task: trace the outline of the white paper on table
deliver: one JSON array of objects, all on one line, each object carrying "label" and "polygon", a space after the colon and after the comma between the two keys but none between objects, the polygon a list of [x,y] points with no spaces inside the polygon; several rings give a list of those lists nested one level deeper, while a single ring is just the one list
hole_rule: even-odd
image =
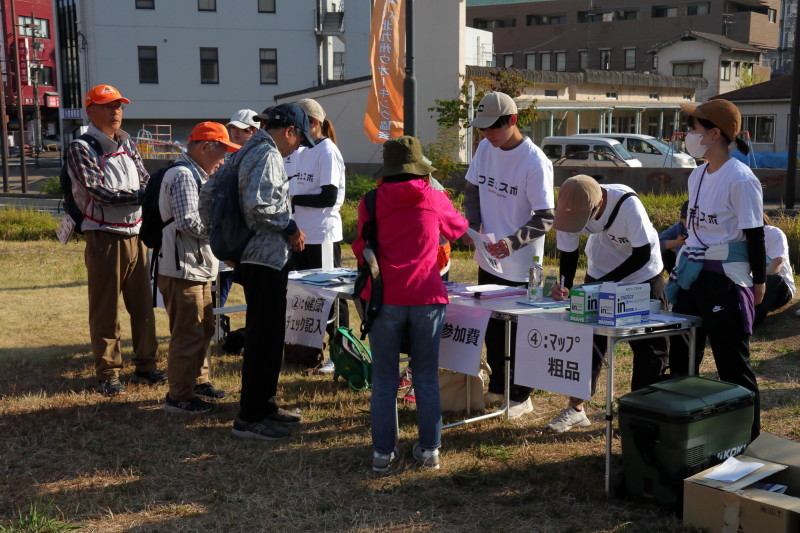
[{"label": "white paper on table", "polygon": [[492,256],[488,251],[487,245],[495,242],[494,238],[494,234],[482,234],[468,227],[467,232],[468,236],[473,240],[476,250],[481,256],[491,267],[496,273],[501,274],[503,273],[502,266],[499,260]]},{"label": "white paper on table", "polygon": [[440,367],[470,375],[479,376],[481,353],[483,348],[485,335],[491,311],[485,309],[471,308],[458,305],[447,305],[440,342],[439,363]]},{"label": "white paper on table", "polygon": [[727,483],[731,483],[736,481],[764,466],[764,463],[752,462],[742,462],[730,456],[728,459],[703,477]]}]

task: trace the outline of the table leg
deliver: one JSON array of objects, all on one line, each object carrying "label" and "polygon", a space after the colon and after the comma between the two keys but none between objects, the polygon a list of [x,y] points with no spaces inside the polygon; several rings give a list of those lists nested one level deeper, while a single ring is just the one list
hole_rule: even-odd
[{"label": "table leg", "polygon": [[510,402],[511,370],[511,345],[512,341],[511,336],[511,320],[506,319],[504,325],[505,329],[504,344],[504,361],[505,367],[504,392],[505,400],[504,404],[505,408],[505,419],[510,420],[509,412]]},{"label": "table leg", "polygon": [[696,327],[691,327],[693,328],[689,328],[688,337],[689,346],[688,353],[689,362],[688,373],[689,376],[694,376],[696,373],[695,369],[696,367],[696,356],[697,358],[696,349]]},{"label": "table leg", "polygon": [[616,345],[619,340],[615,337],[608,337],[606,351],[607,371],[606,402],[605,430],[606,436],[605,478],[605,490],[607,497],[611,497],[612,445],[613,400],[614,396],[614,357]]}]

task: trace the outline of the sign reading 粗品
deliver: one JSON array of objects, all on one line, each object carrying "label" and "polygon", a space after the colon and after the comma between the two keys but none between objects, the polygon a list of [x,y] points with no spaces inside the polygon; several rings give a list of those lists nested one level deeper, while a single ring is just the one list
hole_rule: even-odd
[{"label": "sign reading \u7c97\u54c1", "polygon": [[289,344],[298,344],[315,348],[322,348],[326,325],[332,304],[336,297],[335,292],[306,285],[291,283],[287,289],[286,303],[285,342]]}]

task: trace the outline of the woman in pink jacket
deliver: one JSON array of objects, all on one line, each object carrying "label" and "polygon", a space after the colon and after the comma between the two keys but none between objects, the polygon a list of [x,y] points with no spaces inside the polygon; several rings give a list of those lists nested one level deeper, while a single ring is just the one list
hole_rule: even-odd
[{"label": "woman in pink jacket", "polygon": [[[414,373],[419,439],[413,448],[413,457],[427,469],[438,469],[442,427],[438,380],[438,362],[440,337],[448,297],[437,267],[437,254],[440,234],[450,240],[458,239],[467,229],[468,223],[455,209],[447,197],[429,186],[427,176],[435,169],[424,161],[419,141],[415,137],[403,136],[388,140],[383,147],[383,167],[375,174],[384,178],[377,191],[375,214],[377,230],[377,257],[383,282],[383,303],[368,335],[373,358],[373,385],[371,401],[371,422],[373,445],[373,471],[386,472],[398,455],[398,434],[396,405],[400,348],[404,338],[408,338],[409,354]],[[372,218],[362,198],[358,213],[358,237],[353,244],[353,250],[359,262],[363,263],[364,240],[360,237],[364,223]],[[360,296],[369,301],[371,285]]]}]

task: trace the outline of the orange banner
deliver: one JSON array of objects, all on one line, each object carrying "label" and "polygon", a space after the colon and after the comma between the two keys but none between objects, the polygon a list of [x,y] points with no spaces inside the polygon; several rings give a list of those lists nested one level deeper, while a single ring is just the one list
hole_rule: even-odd
[{"label": "orange banner", "polygon": [[372,85],[369,95],[364,123],[364,132],[372,143],[381,144],[389,139],[403,134],[403,84],[405,76],[405,21],[404,0],[376,0],[371,24],[370,51],[372,78]]}]

